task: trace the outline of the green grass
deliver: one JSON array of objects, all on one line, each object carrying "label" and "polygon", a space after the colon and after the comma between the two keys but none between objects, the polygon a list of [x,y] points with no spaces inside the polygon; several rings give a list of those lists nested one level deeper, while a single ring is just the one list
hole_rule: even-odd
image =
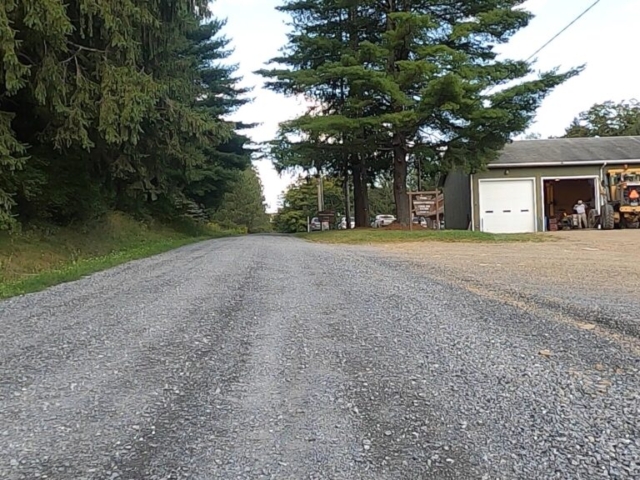
[{"label": "green grass", "polygon": [[439,231],[420,229],[412,231],[377,229],[356,229],[354,230],[335,230],[324,232],[301,233],[296,235],[300,238],[315,242],[337,244],[365,244],[388,243],[419,242],[435,241],[442,242],[494,243],[505,242],[540,242],[550,240],[548,236],[537,234],[492,234],[480,232],[456,230],[445,230]]},{"label": "green grass", "polygon": [[198,227],[188,224],[170,226],[157,224],[143,224],[121,214],[112,214],[103,220],[89,227],[75,228],[32,228],[19,235],[0,234],[0,299],[41,290],[54,285],[75,280],[92,273],[134,260],[157,254],[192,243],[208,239],[227,236],[233,233],[211,227]]}]

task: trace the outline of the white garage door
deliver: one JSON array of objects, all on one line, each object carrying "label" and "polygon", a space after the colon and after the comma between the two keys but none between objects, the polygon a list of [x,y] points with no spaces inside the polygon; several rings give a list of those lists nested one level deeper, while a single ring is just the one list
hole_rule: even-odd
[{"label": "white garage door", "polygon": [[535,231],[534,180],[530,179],[515,179],[511,180],[489,181],[480,181],[479,188],[481,230],[490,233],[526,233]]}]

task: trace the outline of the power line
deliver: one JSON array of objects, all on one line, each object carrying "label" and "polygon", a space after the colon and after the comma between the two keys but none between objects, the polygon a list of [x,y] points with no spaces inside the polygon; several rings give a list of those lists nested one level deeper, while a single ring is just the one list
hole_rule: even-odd
[{"label": "power line", "polygon": [[577,17],[559,32],[553,37],[543,45],[524,61],[527,62],[530,60],[543,50],[554,41],[567,30],[571,27],[599,3],[603,0],[597,0],[585,10]]}]

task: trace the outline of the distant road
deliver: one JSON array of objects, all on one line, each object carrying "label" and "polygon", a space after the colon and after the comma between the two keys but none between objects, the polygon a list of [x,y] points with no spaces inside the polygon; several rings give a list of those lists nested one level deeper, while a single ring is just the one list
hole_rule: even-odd
[{"label": "distant road", "polygon": [[213,479],[555,479],[640,478],[640,353],[632,346],[495,298],[488,298],[449,283],[427,269],[371,250],[311,244],[287,236],[251,236],[203,243],[129,264],[36,294],[0,303],[0,479],[140,480]]}]

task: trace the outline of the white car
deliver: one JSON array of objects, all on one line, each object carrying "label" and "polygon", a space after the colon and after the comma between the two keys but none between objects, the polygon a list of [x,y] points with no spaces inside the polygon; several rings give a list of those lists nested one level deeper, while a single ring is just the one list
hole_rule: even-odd
[{"label": "white car", "polygon": [[[339,229],[347,229],[346,217],[342,217],[340,224],[338,226]],[[350,220],[350,228],[353,229],[355,228],[355,220],[356,219],[352,218]]]},{"label": "white car", "polygon": [[322,225],[320,221],[317,217],[315,217],[311,219],[310,224],[310,230],[313,231],[321,231],[322,229]]},{"label": "white car", "polygon": [[413,219],[413,224],[421,226],[423,228],[427,228],[428,224],[426,219],[424,217],[420,216],[421,217],[414,216]]},{"label": "white car", "polygon": [[373,227],[376,228],[385,227],[390,225],[396,221],[396,217],[392,215],[377,215],[373,223]]}]

